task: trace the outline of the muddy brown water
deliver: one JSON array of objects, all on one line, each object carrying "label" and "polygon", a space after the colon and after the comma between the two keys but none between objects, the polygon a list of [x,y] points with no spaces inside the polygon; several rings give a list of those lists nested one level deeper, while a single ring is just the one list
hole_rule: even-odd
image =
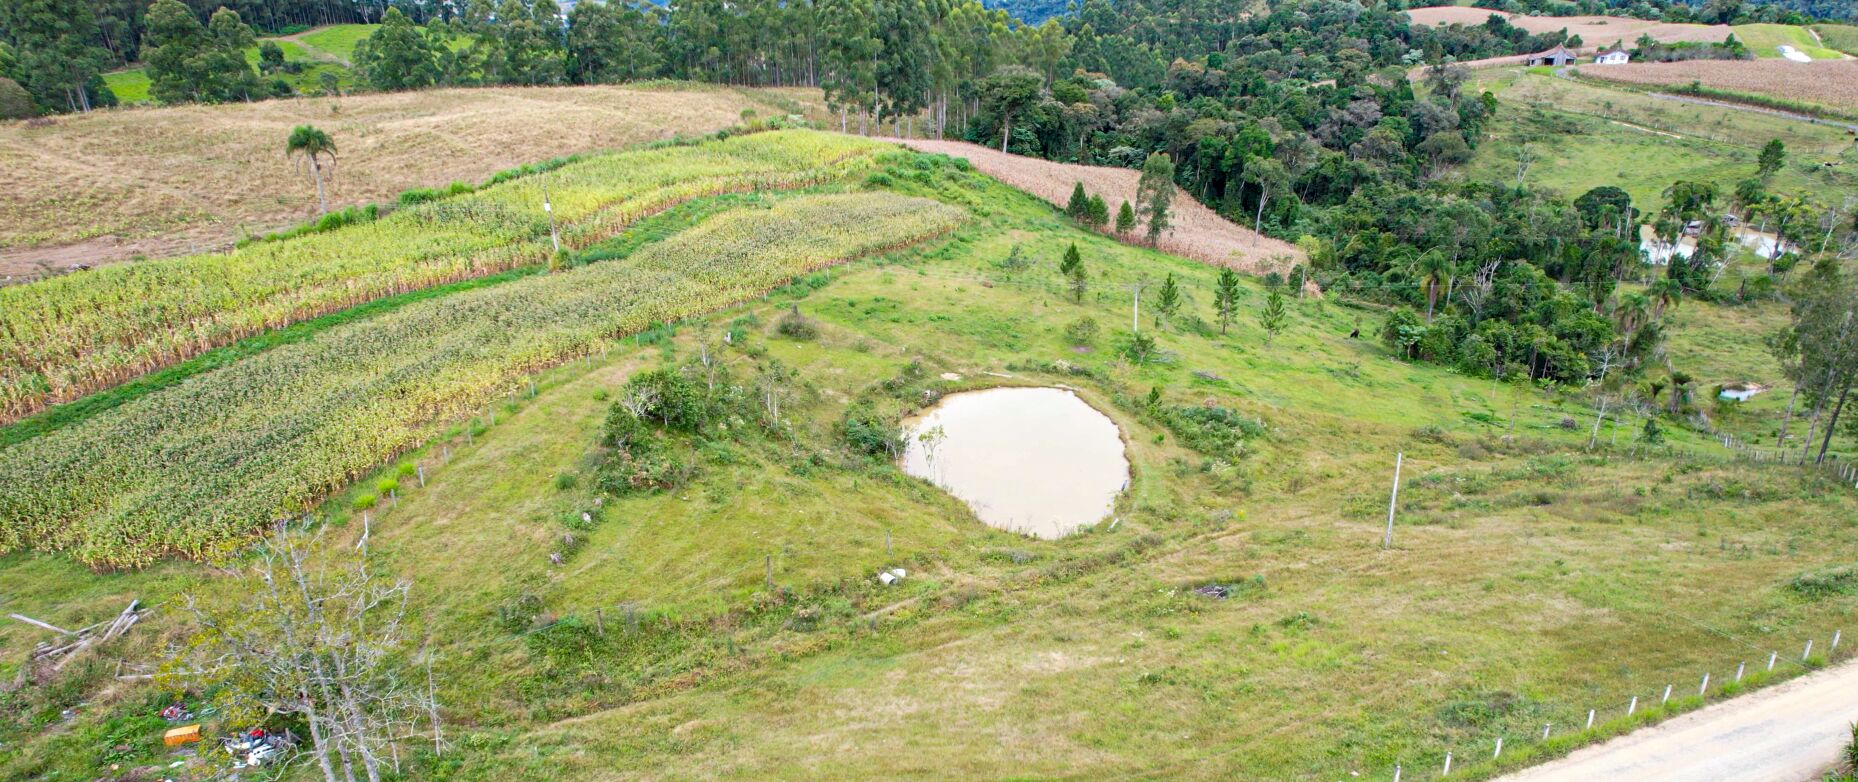
[{"label": "muddy brown water", "polygon": [[907,445],[901,464],[906,473],[931,481],[970,506],[978,517],[990,526],[1052,540],[1100,521],[1112,511],[1116,497],[1128,484],[1131,472],[1117,424],[1067,389],[1006,387],[951,394],[923,413],[904,422]]}]

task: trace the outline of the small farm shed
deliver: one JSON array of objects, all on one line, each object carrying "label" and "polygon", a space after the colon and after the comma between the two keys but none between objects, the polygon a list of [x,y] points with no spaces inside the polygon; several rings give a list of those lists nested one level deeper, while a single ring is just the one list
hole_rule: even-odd
[{"label": "small farm shed", "polygon": [[1593,62],[1598,65],[1615,65],[1628,64],[1631,55],[1624,49],[1618,46],[1597,53]]},{"label": "small farm shed", "polygon": [[1534,54],[1528,55],[1525,61],[1527,66],[1560,66],[1571,65],[1576,62],[1576,55],[1564,46],[1559,45],[1548,50]]}]

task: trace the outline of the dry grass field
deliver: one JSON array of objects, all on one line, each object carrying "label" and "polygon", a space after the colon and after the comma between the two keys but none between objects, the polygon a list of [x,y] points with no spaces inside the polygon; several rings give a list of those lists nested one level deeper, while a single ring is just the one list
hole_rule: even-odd
[{"label": "dry grass field", "polygon": [[1582,68],[1581,75],[1600,79],[1646,85],[1687,85],[1695,81],[1707,88],[1752,94],[1821,105],[1845,111],[1858,111],[1858,60],[1822,61],[1802,63],[1781,59],[1760,59],[1749,61],[1726,61],[1704,60],[1676,63],[1637,63],[1620,66]]},{"label": "dry grass field", "polygon": [[1414,9],[1407,12],[1415,24],[1434,25],[1456,24],[1480,25],[1493,13],[1506,17],[1511,24],[1534,34],[1557,31],[1566,28],[1570,34],[1581,37],[1585,49],[1594,49],[1619,41],[1630,44],[1640,36],[1649,34],[1656,40],[1667,42],[1721,42],[1730,34],[1730,27],[1722,25],[1681,24],[1608,16],[1547,17],[1519,15],[1475,7],[1440,6]]},{"label": "dry grass field", "polygon": [[315,188],[284,154],[284,140],[293,126],[310,122],[331,133],[341,154],[330,196],[331,208],[389,200],[405,189],[481,180],[502,169],[571,153],[607,149],[682,133],[708,132],[737,122],[746,109],[768,116],[817,103],[817,92],[676,85],[668,87],[485,88],[270,101],[248,104],[115,110],[53,120],[48,124],[0,123],[0,276],[32,273],[41,263],[64,267],[222,247],[246,234],[274,230],[316,216]]},{"label": "dry grass field", "polygon": [[[1124,200],[1133,202],[1140,173],[1130,169],[1066,164],[1012,155],[970,143],[945,140],[911,139],[901,142],[916,150],[964,158],[988,175],[1061,206],[1066,203],[1075,184],[1081,181],[1088,192],[1102,196],[1114,214]],[[1159,239],[1159,250],[1216,265],[1230,265],[1249,273],[1284,272],[1304,258],[1303,252],[1290,243],[1264,236],[1226,220],[1185,193],[1176,193],[1172,228]]]}]

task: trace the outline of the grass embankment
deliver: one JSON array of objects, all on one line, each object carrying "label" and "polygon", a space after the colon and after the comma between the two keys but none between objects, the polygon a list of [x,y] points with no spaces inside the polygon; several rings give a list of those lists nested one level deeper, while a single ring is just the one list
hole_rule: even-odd
[{"label": "grass embankment", "polygon": [[[890,186],[966,206],[975,218],[950,238],[813,278],[768,298],[614,344],[606,358],[557,367],[471,432],[454,431],[403,458],[426,466],[427,484],[374,511],[372,549],[393,572],[410,577],[438,653],[438,681],[455,745],[444,761],[413,760],[428,779],[585,779],[667,774],[684,778],[1014,777],[1365,778],[1485,753],[1498,733],[1523,753],[1544,722],[1567,727],[1678,682],[1826,634],[1854,609],[1853,595],[1791,590],[1794,575],[1858,559],[1850,493],[1790,471],[1685,459],[1637,460],[1580,451],[1591,412],[1570,398],[1397,361],[1350,329],[1373,333],[1377,314],[1335,300],[1292,299],[1289,329],[1267,347],[1256,317],[1264,292],[1251,284],[1229,334],[1209,324],[1212,269],[1076,231],[1048,205],[950,166],[893,166]],[[1049,543],[987,529],[932,487],[846,455],[833,433],[849,399],[888,395],[1004,383],[1068,384],[1124,427],[1136,476],[1115,524]],[[636,370],[691,361],[701,339],[741,383],[779,362],[792,371],[788,437],[746,434],[690,444],[700,473],[677,491],[592,503],[596,435],[622,381]],[[45,580],[9,608],[74,622],[89,613],[58,598],[72,589],[174,589],[178,573],[95,574],[14,554],[0,572]],[[91,774],[108,719],[149,697],[122,689],[94,700],[69,728],[19,745],[13,769]],[[1164,407],[1217,404],[1267,424],[1235,460],[1190,451],[1139,399],[1157,386]],[[1127,282],[1175,274],[1196,317],[1144,323],[1169,360],[1138,367],[1116,357],[1128,334]],[[1395,548],[1379,550],[1393,452],[1407,456]],[[1093,276],[1083,304],[1072,303],[1054,266],[1074,240]],[[793,303],[819,327],[810,342],[780,336],[778,319]],[[1080,316],[1098,320],[1104,332],[1082,353],[1060,336]],[[336,544],[358,534],[346,495],[319,512],[343,525]],[[908,566],[911,579],[887,591],[869,580],[884,565]],[[1186,591],[1208,581],[1236,586],[1232,599],[1215,601]],[[1639,422],[1601,428],[1601,442],[1630,443]],[[1032,265],[1012,272],[999,265],[1017,245]],[[137,758],[162,757],[137,733]],[[604,609],[605,637],[593,631],[593,609]],[[771,556],[777,591],[761,586]],[[1702,451],[1703,436],[1670,433]]]}]

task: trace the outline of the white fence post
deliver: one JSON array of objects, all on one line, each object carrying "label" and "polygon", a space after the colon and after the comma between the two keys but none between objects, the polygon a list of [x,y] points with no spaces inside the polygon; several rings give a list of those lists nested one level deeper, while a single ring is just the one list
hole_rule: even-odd
[{"label": "white fence post", "polygon": [[1808,639],[1803,650],[1802,661],[1806,661],[1810,655],[1813,643],[1813,639]]},{"label": "white fence post", "polygon": [[[1591,730],[1595,719],[1596,710],[1591,708],[1586,723],[1586,729]],[[1635,697],[1635,703],[1636,701],[1636,695]]]},{"label": "white fence post", "polygon": [[1398,452],[1396,459],[1396,465],[1391,492],[1387,526],[1383,543],[1383,548],[1390,548],[1393,536],[1395,516],[1401,468],[1403,461],[1403,452]]},{"label": "white fence post", "polygon": [[1668,684],[1664,692],[1661,702],[1661,706],[1665,705],[1668,701],[1674,685]]},{"label": "white fence post", "polygon": [[1738,666],[1735,678],[1735,682],[1738,683],[1742,680],[1746,664],[1744,660],[1738,664]]},{"label": "white fence post", "polygon": [[1544,730],[1542,736],[1542,740],[1545,741],[1549,738],[1551,730],[1552,723],[1545,723]]},{"label": "white fence post", "polygon": [[1503,737],[1499,736],[1496,740],[1493,755],[1493,760],[1500,757],[1503,746]]},{"label": "white fence post", "polygon": [[1634,695],[1631,700],[1628,711],[1628,716],[1633,715],[1636,711],[1636,705],[1638,700],[1638,696]]},{"label": "white fence post", "polygon": [[1393,778],[1393,782],[1401,782],[1402,771],[1401,767],[1397,764],[1395,773]]},{"label": "white fence post", "polygon": [[1778,652],[1776,651],[1771,651],[1770,659],[1767,666],[1767,670],[1771,672],[1773,669],[1777,658]]},{"label": "white fence post", "polygon": [[1707,672],[1703,675],[1699,690],[1699,696],[1705,695],[1711,674]]},{"label": "white fence post", "polygon": [[1840,641],[1842,630],[1835,630],[1834,636],[1832,638],[1828,651],[1829,654],[1834,651],[1835,651]]},{"label": "white fence post", "polygon": [[1448,751],[1447,755],[1446,755],[1441,776],[1447,776],[1451,773],[1452,759],[1452,753]]}]

